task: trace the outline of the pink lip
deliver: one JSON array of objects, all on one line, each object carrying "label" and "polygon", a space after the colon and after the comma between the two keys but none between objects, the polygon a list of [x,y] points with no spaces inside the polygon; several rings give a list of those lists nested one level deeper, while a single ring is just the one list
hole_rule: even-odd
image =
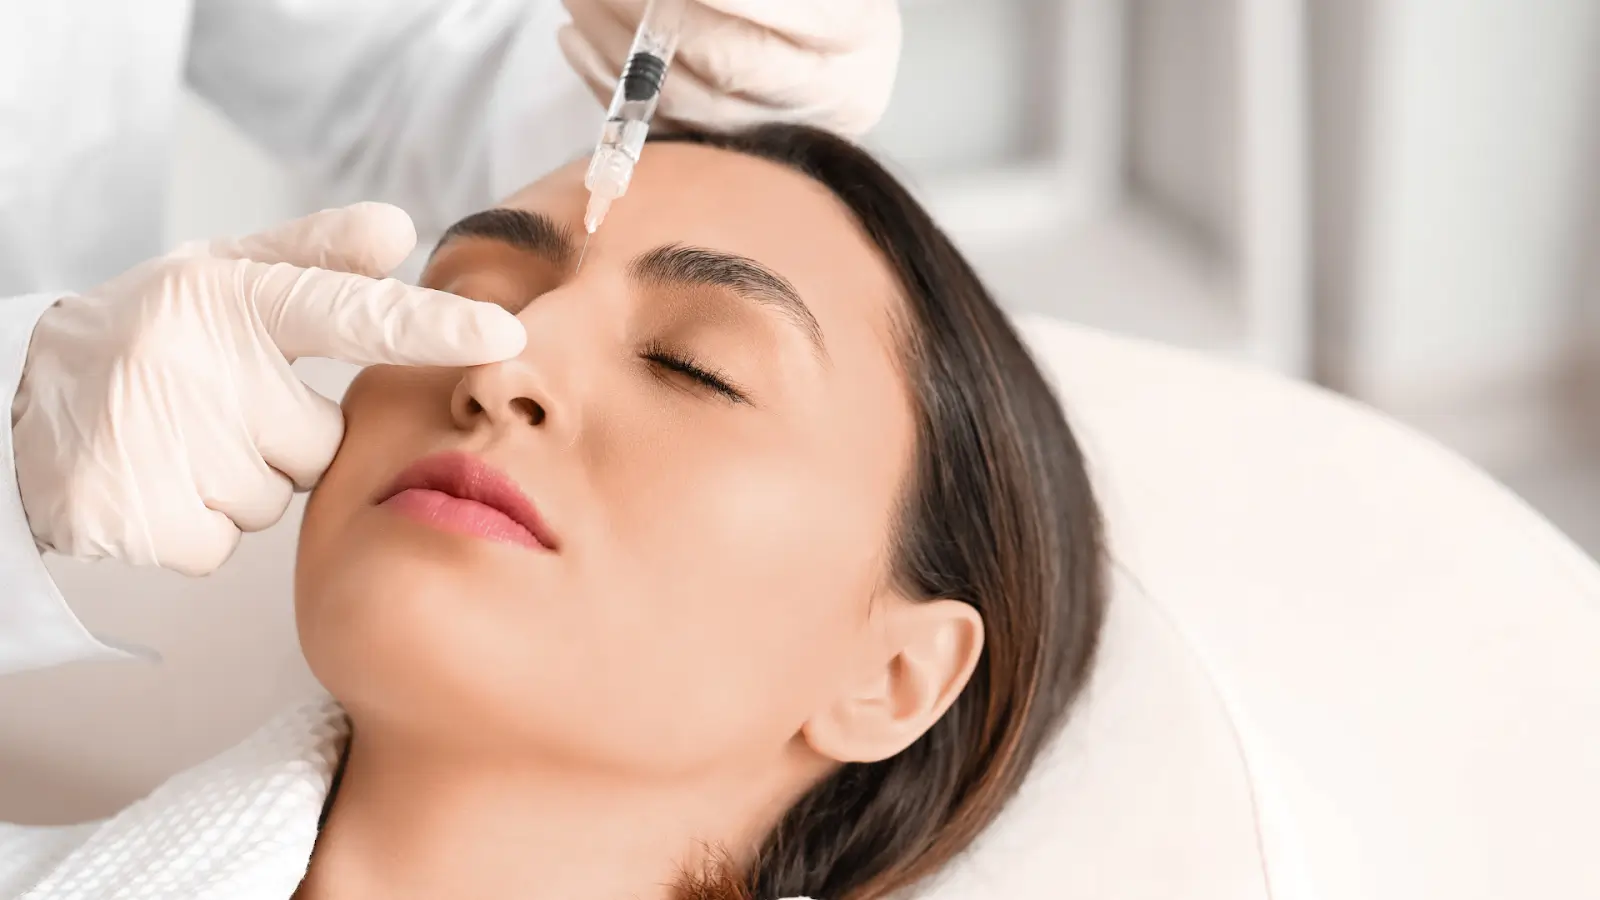
[{"label": "pink lip", "polygon": [[534,506],[509,476],[475,456],[460,452],[444,452],[424,457],[405,469],[384,494],[380,505],[394,512],[440,530],[551,551],[559,546]]}]

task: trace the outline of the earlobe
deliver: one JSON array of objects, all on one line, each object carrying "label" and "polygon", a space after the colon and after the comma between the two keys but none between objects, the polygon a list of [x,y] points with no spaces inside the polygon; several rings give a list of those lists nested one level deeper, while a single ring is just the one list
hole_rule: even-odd
[{"label": "earlobe", "polygon": [[883,615],[882,640],[870,659],[863,660],[860,675],[845,685],[840,695],[810,719],[802,729],[803,737],[817,753],[839,762],[873,762],[892,757],[917,740],[936,723],[964,689],[982,653],[984,635],[982,619],[971,605],[951,600],[919,602],[897,598],[878,614]]}]

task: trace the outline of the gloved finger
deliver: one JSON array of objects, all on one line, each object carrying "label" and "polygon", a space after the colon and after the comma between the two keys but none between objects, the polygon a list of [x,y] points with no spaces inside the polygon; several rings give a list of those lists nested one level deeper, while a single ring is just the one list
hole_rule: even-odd
[{"label": "gloved finger", "polygon": [[249,260],[262,263],[285,263],[303,268],[320,268],[383,277],[401,264],[414,249],[417,238],[412,218],[398,207],[386,203],[363,202],[340,208],[327,209],[247,237],[219,239],[202,244],[207,255],[223,259]]},{"label": "gloved finger", "polygon": [[[822,63],[818,53],[789,42],[775,32],[748,21],[690,4],[685,10],[680,41],[672,68],[667,72],[668,96],[676,90],[677,76],[686,69],[696,74],[700,80],[718,91],[762,98],[776,91],[789,94],[812,89]],[[607,99],[615,86],[643,12],[643,3],[635,0],[563,0],[573,19],[571,26],[588,46],[567,55],[570,63],[593,85],[604,79]],[[565,51],[573,38],[557,36]]]},{"label": "gloved finger", "polygon": [[[808,0],[802,3],[791,0],[696,0],[695,6],[755,25],[780,35],[788,42],[822,52],[840,52],[860,46],[888,28],[900,29],[898,3],[881,0]],[[630,2],[630,0],[608,0],[608,2]]]},{"label": "gloved finger", "polygon": [[192,377],[163,372],[150,376],[160,380],[146,395],[156,399],[153,405],[127,410],[125,414],[159,422],[156,428],[125,427],[120,452],[126,454],[132,470],[159,470],[153,475],[189,496],[196,496],[202,506],[223,513],[242,531],[258,531],[278,521],[290,501],[294,488],[285,474],[274,469],[259,450],[258,432],[265,427],[308,428],[299,409],[273,401],[284,392],[277,384],[286,378],[300,386],[289,364],[273,348],[260,342],[242,347],[220,383],[197,385]]},{"label": "gloved finger", "polygon": [[159,479],[151,479],[142,497],[146,551],[130,553],[126,561],[142,565],[155,565],[195,577],[209,574],[224,564],[237,547],[241,532],[233,520],[223,513],[205,506],[196,493],[192,483],[165,482]]},{"label": "gloved finger", "polygon": [[92,530],[114,537],[115,555],[133,564],[156,565],[192,576],[206,575],[224,563],[236,548],[241,530],[227,514],[209,507],[203,494],[220,453],[222,459],[236,458],[239,446],[248,449],[248,438],[240,432],[239,409],[248,399],[225,387],[198,385],[181,367],[147,366],[132,368],[123,375],[124,410],[111,416],[113,422],[123,418],[117,440],[103,449],[107,456],[101,463],[120,475],[110,480],[111,497],[99,500],[98,508],[119,518],[115,524],[108,523]]},{"label": "gloved finger", "polygon": [[672,90],[663,94],[658,115],[663,122],[688,124],[727,130],[733,130],[768,122],[797,121],[812,121],[807,115],[816,111],[809,107],[796,108],[773,106],[751,98],[721,92],[710,87],[691,71],[681,70],[671,74]]},{"label": "gloved finger", "polygon": [[[771,121],[780,121],[790,117],[790,111],[745,98],[712,90],[692,71],[680,70],[668,73],[669,89],[664,92],[658,114],[659,121],[729,129]],[[569,25],[558,31],[558,44],[570,65],[602,102],[607,102],[614,91],[619,74],[605,55],[589,42],[586,35]]]},{"label": "gloved finger", "polygon": [[197,577],[211,574],[223,565],[237,548],[242,532],[229,517],[223,513],[201,506],[173,533],[175,538],[166,545],[157,547],[155,564],[191,577]]},{"label": "gloved finger", "polygon": [[773,105],[787,105],[800,96],[836,93],[825,88],[830,81],[835,56],[789,41],[786,36],[755,23],[694,5],[686,10],[684,29],[673,65],[667,76],[669,81],[687,69],[712,89],[758,100]]},{"label": "gloved finger", "polygon": [[[792,32],[766,26],[783,8],[812,15],[814,3],[750,4],[770,13],[765,20],[728,15],[713,9],[711,4],[697,4],[686,9],[685,27],[662,103],[680,90],[673,77],[690,71],[715,92],[782,110],[783,120],[804,122],[849,135],[862,134],[880,119],[889,102],[900,41],[898,13],[893,3],[860,2],[861,39],[825,47],[814,41],[798,40]],[[835,5],[821,2],[814,10],[818,16],[832,15]]]},{"label": "gloved finger", "polygon": [[626,3],[621,10],[614,4],[592,0],[562,0],[572,20],[570,25],[563,26],[562,30],[573,29],[580,33],[605,62],[603,69],[609,71],[613,80],[617,77],[630,48],[643,8],[642,3],[631,5],[636,8],[629,10]]},{"label": "gloved finger", "polygon": [[295,489],[308,490],[315,486],[334,458],[344,435],[344,418],[338,404],[302,383],[286,365],[280,381],[263,388],[246,413],[255,448],[265,465],[287,477]]},{"label": "gloved finger", "polygon": [[[687,39],[699,40],[707,27],[734,20],[778,34],[789,42],[822,52],[843,51],[861,45],[883,30],[887,22],[898,29],[898,8],[893,0],[694,0],[685,6],[681,34]],[[648,0],[564,0],[564,4],[577,23],[581,14],[606,14],[619,24],[630,40],[642,19]],[[589,30],[580,23],[580,30]]]},{"label": "gloved finger", "polygon": [[[661,115],[672,120],[720,129],[777,120],[805,122],[850,135],[864,133],[880,118],[888,102],[892,79],[881,74],[883,54],[861,53],[834,56],[790,42],[781,35],[751,22],[692,6],[685,11],[684,37],[664,84]],[[557,40],[567,60],[601,102],[609,101],[632,38],[631,26],[615,17],[629,15],[622,0],[568,0],[576,23],[559,31]],[[885,52],[892,60],[898,53],[898,29],[888,35],[894,46]]]},{"label": "gloved finger", "polygon": [[[198,488],[204,505],[227,516],[241,532],[256,532],[269,527],[280,519],[287,508],[295,487],[285,475],[275,470],[253,452],[250,459],[242,458],[209,470],[206,480]],[[218,463],[214,458],[210,464],[214,466]]]},{"label": "gloved finger", "polygon": [[376,280],[359,275],[252,262],[240,263],[236,275],[271,340],[287,360],[310,356],[335,359],[359,365],[383,364],[455,367],[482,365],[509,359],[521,353],[527,337],[521,322],[503,307],[388,279]]}]

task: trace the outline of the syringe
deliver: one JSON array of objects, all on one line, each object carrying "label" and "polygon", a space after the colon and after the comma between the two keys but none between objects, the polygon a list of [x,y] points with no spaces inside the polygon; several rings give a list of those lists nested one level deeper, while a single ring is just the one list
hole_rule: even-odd
[{"label": "syringe", "polygon": [[581,266],[589,241],[602,222],[612,202],[626,193],[635,166],[638,161],[659,101],[662,84],[676,49],[685,0],[650,0],[646,7],[607,113],[598,144],[586,173],[585,184],[590,194],[584,217],[586,237],[577,265]]}]

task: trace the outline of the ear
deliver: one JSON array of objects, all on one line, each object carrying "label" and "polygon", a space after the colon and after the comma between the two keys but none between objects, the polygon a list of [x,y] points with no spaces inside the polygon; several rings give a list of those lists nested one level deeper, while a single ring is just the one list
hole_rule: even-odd
[{"label": "ear", "polygon": [[882,619],[874,644],[866,651],[856,674],[846,680],[839,695],[806,722],[800,733],[815,752],[839,762],[873,762],[889,758],[912,744],[938,721],[966,685],[981,655],[985,635],[981,618],[973,606],[954,600],[914,601],[898,596],[885,599],[875,614]]}]

